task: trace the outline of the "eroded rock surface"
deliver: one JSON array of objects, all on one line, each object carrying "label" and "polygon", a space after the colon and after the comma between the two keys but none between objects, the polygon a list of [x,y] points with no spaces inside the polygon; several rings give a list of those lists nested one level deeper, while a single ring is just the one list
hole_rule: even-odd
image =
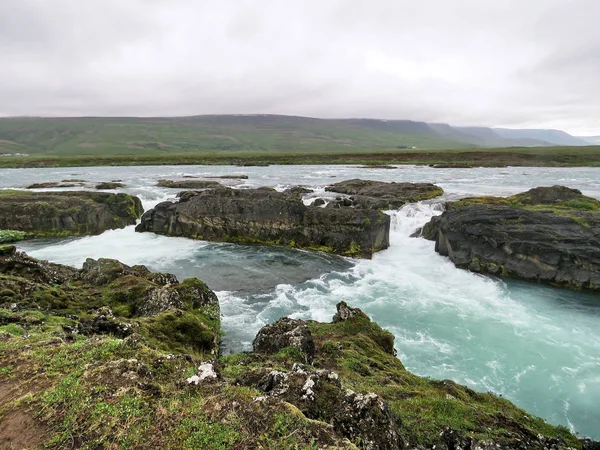
[{"label": "eroded rock surface", "polygon": [[31,236],[49,236],[90,235],[99,234],[110,229],[122,228],[128,225],[133,225],[141,215],[143,210],[140,198],[122,193],[117,194],[81,191],[71,192],[43,192],[12,191],[3,194],[0,203],[0,229],[24,231]]},{"label": "eroded rock surface", "polygon": [[298,194],[278,192],[270,188],[247,189],[243,190],[223,188],[201,191],[187,191],[180,194],[178,203],[164,202],[145,213],[135,231],[149,231],[165,235],[190,237],[204,240],[234,242],[272,244],[325,251],[350,256],[370,258],[374,252],[389,247],[389,217],[381,212],[350,208],[333,209],[305,206]]},{"label": "eroded rock surface", "polygon": [[[430,183],[402,183],[373,181],[371,180],[351,179],[334,184],[326,188],[327,191],[345,194],[350,196],[351,205],[359,208],[376,209],[396,209],[407,203],[420,201],[433,198],[443,194],[443,190],[439,187]],[[336,206],[333,202],[332,206]]]},{"label": "eroded rock surface", "polygon": [[450,204],[442,215],[432,219],[423,229],[423,236],[436,242],[435,248],[441,255],[448,256],[457,266],[476,272],[502,276],[510,276],[574,288],[600,292],[600,201],[582,195],[580,191],[560,186],[536,188],[509,198],[483,197],[461,200]]}]

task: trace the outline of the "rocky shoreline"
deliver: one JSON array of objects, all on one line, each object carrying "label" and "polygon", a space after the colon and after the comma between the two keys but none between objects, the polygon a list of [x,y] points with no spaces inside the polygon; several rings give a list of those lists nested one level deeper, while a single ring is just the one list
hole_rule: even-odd
[{"label": "rocky shoreline", "polygon": [[331,324],[284,318],[263,328],[255,338],[253,352],[218,357],[216,346],[220,335],[218,302],[214,293],[198,279],[179,282],[172,275],[152,273],[142,266],[129,267],[115,260],[88,260],[80,270],[33,259],[9,246],[0,250],[0,357],[3,362],[1,373],[0,444],[14,448],[105,448],[117,443],[124,448],[269,448],[408,449],[596,449],[598,444],[575,437],[564,427],[554,427],[494,395],[475,392],[448,380],[438,381],[422,378],[407,372],[395,354],[393,335],[372,322],[363,312],[340,301]]},{"label": "rocky shoreline", "polygon": [[508,198],[488,197],[467,198],[447,204],[445,213],[432,219],[423,229],[423,237],[435,241],[435,251],[447,257],[458,267],[479,273],[518,278],[577,289],[600,292],[600,201],[583,195],[578,190],[559,186],[537,188]]}]

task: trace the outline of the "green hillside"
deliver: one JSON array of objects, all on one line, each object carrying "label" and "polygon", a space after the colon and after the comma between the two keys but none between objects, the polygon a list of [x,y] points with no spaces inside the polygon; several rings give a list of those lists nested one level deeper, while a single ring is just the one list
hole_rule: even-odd
[{"label": "green hillside", "polygon": [[226,116],[204,116],[173,118],[15,118],[0,119],[0,153],[26,153],[31,155],[64,156],[158,155],[169,153],[195,153],[208,151],[245,152],[277,152],[376,151],[415,147],[421,149],[462,148],[479,146],[470,142],[468,137],[459,133],[450,136],[439,134],[425,122],[368,120],[362,119],[328,120],[288,116],[257,115],[243,116],[230,115]]}]

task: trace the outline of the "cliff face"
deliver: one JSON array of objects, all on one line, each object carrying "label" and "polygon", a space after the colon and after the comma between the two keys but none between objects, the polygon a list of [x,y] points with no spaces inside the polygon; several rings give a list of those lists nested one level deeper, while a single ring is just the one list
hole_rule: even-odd
[{"label": "cliff face", "polygon": [[267,188],[240,190],[223,188],[183,192],[177,203],[163,202],[144,214],[136,230],[140,232],[148,231],[173,236],[183,236],[212,241],[239,242],[273,244],[326,251],[343,255],[370,258],[373,252],[389,247],[390,218],[381,212],[350,208],[322,208],[305,206],[298,195],[280,192]]},{"label": "cliff face", "polygon": [[439,381],[418,377],[407,371],[395,355],[393,335],[379,327],[360,310],[339,302],[332,324],[284,318],[263,328],[255,338],[253,351],[219,358],[215,351],[219,333],[219,307],[215,294],[196,278],[179,283],[173,275],[149,272],[143,265],[130,267],[114,260],[87,260],[81,270],[37,260],[6,246],[0,248],[0,445],[9,448],[94,448],[253,449],[363,449],[367,450],[418,449],[597,449],[597,443],[577,439],[564,427],[554,427],[492,394],[475,392],[448,380]]},{"label": "cliff face", "polygon": [[126,194],[114,194],[82,191],[76,192],[38,192],[16,191],[0,191],[0,229],[15,230],[26,232],[29,236],[45,236],[88,235],[99,234],[109,229],[122,228],[128,225],[133,225],[143,212],[140,198]]},{"label": "cliff face", "polygon": [[580,191],[559,186],[538,188],[507,198],[481,197],[466,199],[449,204],[447,210],[424,227],[423,233],[425,237],[436,242],[436,251],[449,258],[458,266],[475,272],[517,277],[523,279],[600,292],[600,201],[582,195]]}]

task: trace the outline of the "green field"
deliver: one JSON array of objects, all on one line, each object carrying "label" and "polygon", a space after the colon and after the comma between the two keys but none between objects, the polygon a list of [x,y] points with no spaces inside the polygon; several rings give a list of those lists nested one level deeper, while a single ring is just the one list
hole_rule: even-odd
[{"label": "green field", "polygon": [[6,157],[0,158],[0,167],[9,168],[48,167],[115,166],[140,165],[236,165],[243,166],[284,164],[362,164],[367,165],[390,164],[406,164],[487,167],[521,166],[578,167],[586,166],[600,167],[600,146],[586,147],[516,148],[476,150],[395,151],[381,152],[367,152],[363,151],[349,152],[330,151],[285,153],[271,152],[218,152],[204,151],[156,155],[149,154],[113,156],[92,156]]}]

